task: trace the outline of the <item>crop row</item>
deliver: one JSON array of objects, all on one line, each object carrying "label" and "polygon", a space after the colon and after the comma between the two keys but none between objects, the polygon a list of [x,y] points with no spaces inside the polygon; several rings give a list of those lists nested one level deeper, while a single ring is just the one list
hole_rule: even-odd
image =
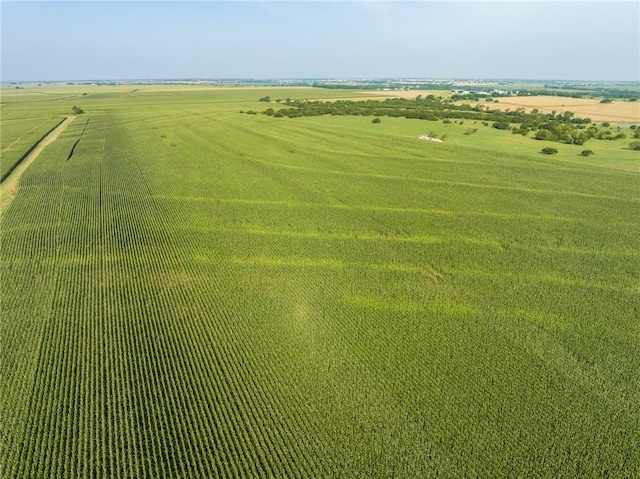
[{"label": "crop row", "polygon": [[[622,333],[634,324],[629,309],[637,295],[631,283],[638,257],[632,252],[625,224],[635,217],[631,210],[618,211],[611,221],[602,214],[620,203],[599,193],[590,199],[563,194],[548,196],[574,213],[557,218],[526,203],[531,193],[507,188],[514,205],[501,209],[471,184],[454,189],[495,207],[486,214],[460,212],[460,197],[447,201],[436,180],[429,186],[441,200],[431,205],[420,182],[406,182],[402,190],[383,177],[368,183],[370,166],[351,165],[353,175],[336,175],[337,159],[315,172],[242,159],[237,148],[260,138],[242,127],[226,148],[203,128],[177,128],[168,144],[136,114],[117,116],[93,115],[71,158],[67,155],[86,125],[73,124],[24,175],[20,193],[3,219],[3,323],[2,374],[3,461],[7,477],[436,477],[582,476],[622,475],[639,467],[630,446],[639,436],[632,384],[624,378],[638,362]],[[616,241],[602,245],[598,237],[612,220],[620,234]],[[352,188],[346,202],[326,202],[319,185],[334,193]],[[591,225],[577,200],[600,206]],[[180,124],[177,118],[161,117],[157,127]],[[226,123],[212,119],[211,131],[225,131]],[[189,138],[192,150],[170,146]],[[564,252],[553,244],[565,232]],[[620,268],[595,279],[592,272]],[[285,154],[270,143],[272,155]],[[286,154],[280,164],[297,161]],[[177,172],[169,162],[182,160]]]},{"label": "crop row", "polygon": [[[22,442],[10,450],[10,472],[26,477],[77,476],[127,477],[168,474],[195,477],[218,471],[229,477],[273,475],[273,470],[282,468],[290,476],[297,474],[288,466],[289,454],[298,447],[290,432],[265,427],[272,419],[251,398],[272,398],[269,384],[254,382],[248,364],[232,360],[247,353],[228,349],[233,340],[219,339],[221,345],[197,344],[211,336],[209,321],[233,323],[223,310],[211,315],[210,308],[186,297],[184,288],[168,287],[162,282],[181,268],[168,237],[163,237],[154,205],[134,164],[122,162],[116,178],[112,178],[113,164],[104,165],[109,150],[102,156],[96,144],[84,139],[70,164],[63,164],[55,218],[53,262],[69,265],[58,269],[57,277],[47,286],[55,293],[50,310],[40,317],[47,324],[41,336],[42,344]],[[115,188],[119,181],[141,193],[122,202],[122,191]],[[86,191],[76,191],[73,171],[82,171]],[[151,252],[157,256],[154,263],[130,262],[129,257],[144,257]],[[194,309],[209,312],[205,317],[190,317]],[[97,163],[88,176],[85,162]],[[259,389],[250,393],[244,389],[249,385]],[[121,151],[107,158],[118,160]]]},{"label": "crop row", "polygon": [[65,119],[58,118],[33,118],[31,119],[25,119],[4,121],[2,125],[2,160],[0,166],[0,181],[4,181],[11,172],[32,149],[51,131]]}]

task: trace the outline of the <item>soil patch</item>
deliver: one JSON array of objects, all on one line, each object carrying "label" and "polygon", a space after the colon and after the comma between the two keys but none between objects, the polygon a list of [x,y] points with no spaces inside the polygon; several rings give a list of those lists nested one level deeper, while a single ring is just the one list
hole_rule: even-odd
[{"label": "soil patch", "polygon": [[427,135],[421,135],[419,138],[422,140],[430,141],[435,142],[443,143],[444,142],[442,139],[431,137]]}]

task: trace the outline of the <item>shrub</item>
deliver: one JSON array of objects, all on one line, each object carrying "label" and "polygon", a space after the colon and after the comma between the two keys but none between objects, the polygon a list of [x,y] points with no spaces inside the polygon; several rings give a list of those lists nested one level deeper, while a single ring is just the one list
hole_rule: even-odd
[{"label": "shrub", "polygon": [[640,141],[634,141],[629,144],[629,148],[632,150],[636,151],[640,151]]},{"label": "shrub", "polygon": [[381,123],[381,119],[379,117],[375,117],[372,121],[371,123],[376,124],[377,124]]},{"label": "shrub", "polygon": [[559,153],[557,152],[559,151],[555,148],[550,147],[546,147],[541,150],[541,152],[544,154],[551,155]]},{"label": "shrub", "polygon": [[544,129],[542,129],[537,131],[534,137],[538,140],[546,140],[550,141],[554,139],[553,135],[551,131]]},{"label": "shrub", "polygon": [[594,154],[595,153],[591,150],[584,150],[580,153],[581,155],[582,156],[587,157]]},{"label": "shrub", "polygon": [[610,130],[605,130],[599,132],[595,135],[596,139],[605,140],[610,140],[613,138]]}]

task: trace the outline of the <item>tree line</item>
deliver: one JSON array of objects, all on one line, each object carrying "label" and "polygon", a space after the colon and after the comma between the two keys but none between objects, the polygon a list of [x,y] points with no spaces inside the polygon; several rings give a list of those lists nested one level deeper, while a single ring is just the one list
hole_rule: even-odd
[{"label": "tree line", "polygon": [[[452,99],[428,95],[412,99],[396,98],[381,100],[343,100],[331,101],[278,99],[276,103],[283,107],[276,110],[272,106],[261,113],[278,118],[286,117],[291,118],[327,115],[340,116],[361,116],[402,118],[435,121],[441,120],[448,123],[452,120],[463,120],[480,121],[487,126],[503,130],[509,130],[514,134],[519,134],[541,140],[580,145],[593,138],[601,140],[617,140],[626,138],[627,134],[619,128],[613,129],[607,121],[599,126],[588,118],[580,118],[570,111],[544,113],[535,108],[527,114],[523,107],[512,111],[491,110],[485,105],[456,104]],[[640,130],[632,125],[632,138],[640,138]],[[271,101],[266,96],[259,101]],[[247,111],[248,114],[258,114],[254,111]]]}]

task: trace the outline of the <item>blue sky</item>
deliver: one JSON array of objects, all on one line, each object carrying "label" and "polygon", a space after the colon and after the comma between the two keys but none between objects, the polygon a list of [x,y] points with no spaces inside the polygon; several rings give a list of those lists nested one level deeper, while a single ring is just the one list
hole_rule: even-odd
[{"label": "blue sky", "polygon": [[166,78],[330,78],[369,77],[486,78],[640,81],[640,2],[621,2],[563,1],[550,2],[506,1],[499,2],[425,1],[353,1],[331,2],[287,1],[113,2],[2,1],[2,81],[35,81]]}]

